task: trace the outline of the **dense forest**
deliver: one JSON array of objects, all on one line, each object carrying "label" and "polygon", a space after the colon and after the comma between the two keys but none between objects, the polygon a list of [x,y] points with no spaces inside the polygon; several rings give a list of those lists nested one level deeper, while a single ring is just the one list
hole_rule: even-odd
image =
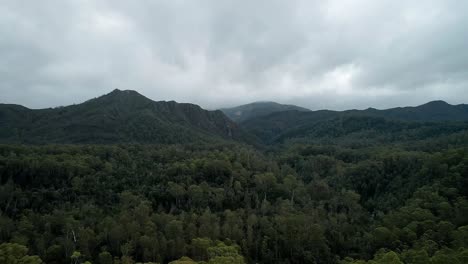
[{"label": "dense forest", "polygon": [[[402,120],[389,116],[346,113],[329,115],[321,112],[300,112],[294,111],[272,114],[255,123],[253,119],[238,127],[222,117],[204,119],[216,115],[201,111],[196,117],[207,121],[201,125],[186,116],[177,125],[197,129],[179,142],[147,142],[152,135],[143,133],[138,123],[130,124],[121,135],[127,139],[134,135],[148,135],[142,141],[88,142],[84,144],[72,140],[47,143],[40,129],[30,129],[31,124],[25,124],[6,135],[13,125],[6,119],[14,117],[11,108],[0,116],[4,134],[0,152],[0,263],[101,264],[159,263],[183,264],[194,263],[285,263],[310,263],[365,264],[394,263],[421,264],[468,263],[468,123],[458,120]],[[241,137],[225,134],[220,122],[231,126]],[[20,139],[29,132],[40,145],[26,144]],[[176,137],[177,127],[165,126],[164,134]],[[285,125],[291,115],[308,117],[295,119],[294,126]],[[89,113],[113,113],[112,107],[104,111],[91,109]],[[55,113],[51,118],[59,125],[60,115]],[[59,128],[50,135],[66,135]],[[152,116],[158,111],[137,110]],[[80,111],[79,106],[58,111]],[[81,129],[79,136],[84,139],[86,130]],[[40,121],[43,128],[52,122]],[[93,130],[94,139],[101,134]],[[46,115],[41,113],[40,119],[44,120]]]}]

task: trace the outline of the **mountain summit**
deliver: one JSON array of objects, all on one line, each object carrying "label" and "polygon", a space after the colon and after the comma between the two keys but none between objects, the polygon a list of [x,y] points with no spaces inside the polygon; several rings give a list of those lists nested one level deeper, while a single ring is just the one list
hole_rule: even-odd
[{"label": "mountain summit", "polygon": [[231,108],[227,108],[221,109],[226,115],[234,121],[240,123],[251,119],[269,115],[270,114],[278,112],[290,111],[294,110],[304,112],[310,111],[309,109],[303,108],[298,106],[281,104],[274,102],[255,102],[253,103],[247,104]]},{"label": "mountain summit", "polygon": [[235,124],[220,111],[207,111],[194,104],[179,103],[172,101],[154,101],[134,91],[116,89],[110,93],[97,98],[92,99],[80,104],[64,107],[33,110],[21,106],[0,104],[0,142],[12,143],[175,143],[192,142],[197,140],[230,139],[239,139],[244,134]]}]

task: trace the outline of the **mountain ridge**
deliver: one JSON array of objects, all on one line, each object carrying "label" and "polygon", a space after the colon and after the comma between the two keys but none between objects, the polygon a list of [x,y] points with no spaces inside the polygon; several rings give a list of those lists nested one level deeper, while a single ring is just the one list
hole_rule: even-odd
[{"label": "mountain ridge", "polygon": [[[280,138],[284,139],[296,137],[304,137],[312,135],[311,128],[316,129],[321,126],[324,127],[329,126],[329,122],[334,122],[337,126],[343,123],[336,122],[334,120],[358,118],[367,118],[369,122],[373,123],[376,119],[382,119],[377,123],[385,122],[389,125],[393,123],[399,126],[403,129],[406,125],[401,122],[423,123],[427,122],[434,123],[436,127],[443,129],[443,125],[436,123],[447,122],[468,122],[468,105],[464,104],[456,105],[451,105],[443,101],[432,101],[425,104],[414,107],[400,107],[381,110],[370,108],[363,110],[347,110],[343,111],[325,110],[321,110],[305,112],[289,111],[277,112],[261,117],[250,119],[243,122],[242,125],[245,130],[265,142],[271,143]],[[358,120],[362,124],[363,120]]]},{"label": "mountain ridge", "polygon": [[[330,127],[330,131],[336,129],[331,124],[342,127],[342,131],[334,132],[339,134],[345,131],[357,131],[361,129],[372,129],[368,124],[382,124],[381,119],[385,119],[406,122],[468,122],[468,104],[452,105],[440,100],[430,102],[414,107],[400,107],[381,110],[373,108],[362,110],[348,110],[344,111],[322,110],[313,111],[291,105],[283,105],[273,102],[258,102],[240,106],[230,110],[254,108],[247,114],[253,117],[233,121],[226,113],[226,109],[208,111],[195,104],[170,101],[154,101],[135,91],[115,89],[109,93],[78,104],[54,108],[32,109],[17,104],[0,104],[0,143],[28,143],[35,144],[58,143],[184,143],[200,141],[225,140],[232,140],[255,145],[259,142],[271,142],[277,139],[284,140],[293,137],[304,137],[323,134],[321,127]],[[387,122],[386,125],[394,124],[404,129],[407,125],[400,122]],[[356,128],[348,120],[354,120],[363,127]],[[444,129],[442,125],[437,125],[440,129]],[[343,127],[344,124],[352,127]]]},{"label": "mountain ridge", "polygon": [[88,100],[82,103],[68,106],[35,110],[24,107],[7,105],[0,105],[0,142],[35,143],[178,143],[217,139],[224,140],[238,140],[244,134],[239,127],[220,111],[208,111],[197,105],[172,101],[154,101],[132,90],[116,90],[99,97]]}]

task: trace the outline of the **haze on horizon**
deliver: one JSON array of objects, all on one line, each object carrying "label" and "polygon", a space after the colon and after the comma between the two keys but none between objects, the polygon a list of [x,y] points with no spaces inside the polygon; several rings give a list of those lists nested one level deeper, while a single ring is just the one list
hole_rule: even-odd
[{"label": "haze on horizon", "polygon": [[78,103],[109,92],[116,88],[134,90],[154,100],[170,100],[195,103],[209,109],[233,106],[258,101],[273,101],[316,109],[387,108],[396,106],[419,105],[432,100],[444,100],[453,104],[468,103],[468,35],[465,30],[468,26],[468,1],[432,0],[413,1],[391,0],[373,1],[369,0],[295,1],[268,0],[250,1],[125,1],[121,0],[81,1],[39,1],[3,0],[0,9],[0,103],[14,103],[33,108],[42,108]]}]

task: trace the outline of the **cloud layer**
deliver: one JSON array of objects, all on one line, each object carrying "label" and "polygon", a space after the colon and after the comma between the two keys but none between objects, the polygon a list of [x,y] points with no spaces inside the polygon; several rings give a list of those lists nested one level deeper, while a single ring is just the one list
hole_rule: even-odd
[{"label": "cloud layer", "polygon": [[468,103],[468,14],[468,2],[451,0],[392,1],[350,0],[317,1],[311,0],[286,1],[280,0],[236,1],[219,0],[181,1],[177,0],[159,1],[145,0],[139,1],[45,0],[41,1],[5,0],[0,7],[0,102],[21,104],[34,108],[39,108],[77,103],[108,92],[115,88],[136,90],[154,100],[172,100],[197,103],[209,109],[261,100],[268,100],[296,104],[314,109],[337,109],[417,105],[431,100],[440,99],[453,103]]}]

